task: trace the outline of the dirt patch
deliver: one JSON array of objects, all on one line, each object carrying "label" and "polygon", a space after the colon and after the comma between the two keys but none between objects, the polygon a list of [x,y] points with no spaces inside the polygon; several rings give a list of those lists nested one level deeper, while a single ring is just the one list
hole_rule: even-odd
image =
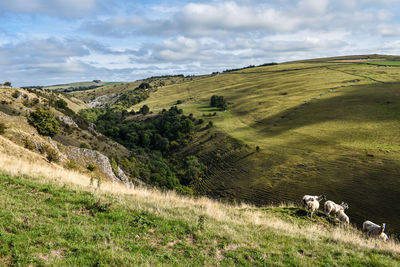
[{"label": "dirt patch", "polygon": [[46,262],[51,261],[55,259],[63,258],[63,251],[60,249],[56,249],[58,250],[53,250],[48,254],[39,254],[37,255],[38,259],[39,259]]}]

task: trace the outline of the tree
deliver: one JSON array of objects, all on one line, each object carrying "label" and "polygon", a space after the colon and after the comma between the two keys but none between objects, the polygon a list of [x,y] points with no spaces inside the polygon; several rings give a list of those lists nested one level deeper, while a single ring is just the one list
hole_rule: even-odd
[{"label": "tree", "polygon": [[187,185],[204,175],[204,173],[207,169],[207,168],[204,164],[199,161],[197,157],[193,156],[187,156],[185,159],[184,163],[185,173],[184,177],[182,177],[182,182]]},{"label": "tree", "polygon": [[45,136],[53,136],[57,134],[59,130],[59,125],[58,121],[54,118],[53,114],[49,111],[48,110],[38,109],[37,111],[31,112],[28,118],[28,122],[37,129],[38,133]]},{"label": "tree", "polygon": [[65,109],[67,106],[68,105],[66,101],[62,99],[57,99],[59,100],[55,101],[55,105],[56,107],[61,109]]},{"label": "tree", "polygon": [[11,82],[7,81],[6,82],[5,81],[3,85],[6,86],[11,87]]},{"label": "tree", "polygon": [[147,89],[151,88],[151,85],[149,83],[145,82],[142,83],[136,88],[141,89]]},{"label": "tree", "polygon": [[144,105],[140,108],[139,113],[140,113],[144,115],[148,114],[150,110],[150,108],[146,105]]},{"label": "tree", "polygon": [[222,96],[213,95],[210,100],[210,104],[211,106],[219,108],[223,110],[226,110],[228,106],[226,101],[224,97]]}]

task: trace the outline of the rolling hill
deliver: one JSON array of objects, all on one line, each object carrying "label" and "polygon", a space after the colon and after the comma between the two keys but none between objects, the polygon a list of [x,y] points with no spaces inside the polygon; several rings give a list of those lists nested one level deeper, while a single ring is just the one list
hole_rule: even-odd
[{"label": "rolling hill", "polygon": [[[168,85],[161,87],[146,100],[135,106],[135,110],[146,103],[155,112],[181,101],[180,107],[185,113],[211,120],[221,137],[207,142],[209,137],[200,135],[187,150],[196,153],[209,168],[208,176],[199,187],[202,192],[217,198],[244,201],[261,205],[283,201],[297,201],[303,193],[324,194],[336,202],[345,201],[349,203],[349,212],[351,220],[359,225],[365,219],[388,222],[389,232],[400,233],[400,210],[396,200],[400,194],[400,182],[398,175],[400,168],[400,138],[398,134],[400,127],[400,68],[372,65],[367,62],[395,60],[395,57],[371,56],[343,57],[286,63],[273,66],[258,67],[203,77],[189,82]],[[223,95],[229,102],[229,111],[218,111],[208,105],[211,95]],[[207,114],[215,112],[216,116],[207,117]],[[256,154],[255,146],[260,146],[260,151]],[[233,146],[238,141],[242,146]]]},{"label": "rolling hill", "polygon": [[[0,265],[219,265],[328,266],[332,265],[381,266],[397,266],[399,261],[400,212],[397,202],[400,191],[399,169],[400,87],[400,69],[394,56],[369,55],[308,60],[248,68],[202,76],[172,76],[154,77],[140,81],[103,86],[95,89],[65,93],[36,89],[0,88]],[[313,219],[307,218],[304,209],[297,206],[303,194],[323,194],[336,202],[346,201],[350,207],[347,212],[353,225],[345,228],[319,212]],[[360,234],[360,223],[365,219],[386,223],[390,241],[386,243]],[[40,135],[39,127],[30,121],[31,115],[39,110],[50,117],[44,126],[60,128],[52,137]],[[128,143],[121,133],[141,143],[152,130],[161,148],[166,144],[173,148],[164,151]],[[209,105],[211,95],[225,96],[229,108],[223,111]],[[167,177],[178,192],[196,196],[183,196],[162,187],[162,192],[151,186]],[[176,128],[181,138],[167,140],[155,130],[161,127],[173,135]],[[184,176],[201,170],[203,165],[206,171],[185,184]],[[150,112],[136,112],[145,105],[150,106]],[[139,103],[132,106],[131,97],[140,97]],[[105,106],[89,109],[96,101]],[[182,126],[188,126],[190,134],[183,134]],[[105,114],[101,122],[95,119]],[[98,125],[90,124],[89,117]]]},{"label": "rolling hill", "polygon": [[[96,185],[87,175],[64,169],[54,164],[47,163],[38,155],[29,151],[17,157],[0,152],[0,264],[7,266],[24,265],[43,266],[112,266],[185,265],[202,266],[207,265],[230,266],[234,265],[257,266],[345,266],[399,266],[400,253],[399,245],[392,240],[387,243],[374,239],[366,239],[357,229],[340,227],[331,224],[321,216],[311,220],[305,216],[304,210],[293,205],[256,207],[249,205],[227,205],[203,197],[196,199],[177,195],[173,192],[162,192],[145,188],[129,188],[123,185],[107,182]],[[0,136],[1,144],[17,151],[25,150]]]}]

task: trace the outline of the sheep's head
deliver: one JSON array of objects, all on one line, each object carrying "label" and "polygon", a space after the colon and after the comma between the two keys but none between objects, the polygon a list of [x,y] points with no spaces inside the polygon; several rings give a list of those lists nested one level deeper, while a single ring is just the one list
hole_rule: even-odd
[{"label": "sheep's head", "polygon": [[326,196],[324,195],[322,195],[318,197],[322,200],[326,200]]},{"label": "sheep's head", "polygon": [[342,206],[344,210],[349,208],[348,204],[344,202],[343,202],[339,205]]},{"label": "sheep's head", "polygon": [[382,223],[381,227],[381,231],[379,232],[383,233],[385,231],[386,223]]}]

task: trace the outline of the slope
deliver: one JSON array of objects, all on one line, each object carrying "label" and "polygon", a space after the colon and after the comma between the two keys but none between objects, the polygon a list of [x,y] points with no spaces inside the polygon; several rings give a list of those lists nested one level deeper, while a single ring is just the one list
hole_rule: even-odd
[{"label": "slope", "polygon": [[306,218],[303,210],[290,206],[256,208],[248,205],[234,206],[226,205],[204,198],[195,199],[178,196],[172,192],[164,193],[154,190],[131,188],[116,184],[91,185],[89,177],[75,172],[68,171],[49,163],[37,163],[24,157],[17,158],[0,152],[0,265],[46,265],[57,266],[76,265],[127,266],[150,265],[192,265],[196,266],[213,265],[230,266],[234,265],[263,266],[267,265],[282,266],[329,266],[333,265],[382,266],[399,266],[400,248],[395,242],[383,243],[373,239],[366,239],[354,228],[345,229],[331,225],[323,217],[315,217],[312,221]]},{"label": "slope", "polygon": [[[190,82],[161,87],[139,106],[146,104],[153,110],[160,110],[181,100],[184,112],[213,121],[216,132],[230,136],[248,146],[245,150],[224,150],[217,141],[200,140],[189,149],[199,152],[209,149],[209,153],[198,155],[210,169],[207,179],[203,182],[209,195],[225,199],[235,199],[262,205],[278,201],[296,201],[305,193],[318,194],[323,193],[336,202],[348,201],[350,220],[360,225],[364,219],[387,222],[389,231],[393,233],[400,233],[400,210],[395,201],[400,194],[398,175],[400,168],[399,143],[400,113],[399,92],[400,68],[384,68],[368,64],[335,62],[328,61],[321,62],[308,61],[253,68],[210,76]],[[212,95],[222,95],[230,102],[229,111],[223,112],[209,107],[209,100]],[[378,56],[379,60],[385,60],[385,56]],[[206,115],[216,112],[216,117]],[[261,149],[256,154],[256,145]],[[220,163],[214,165],[217,158]]]}]

